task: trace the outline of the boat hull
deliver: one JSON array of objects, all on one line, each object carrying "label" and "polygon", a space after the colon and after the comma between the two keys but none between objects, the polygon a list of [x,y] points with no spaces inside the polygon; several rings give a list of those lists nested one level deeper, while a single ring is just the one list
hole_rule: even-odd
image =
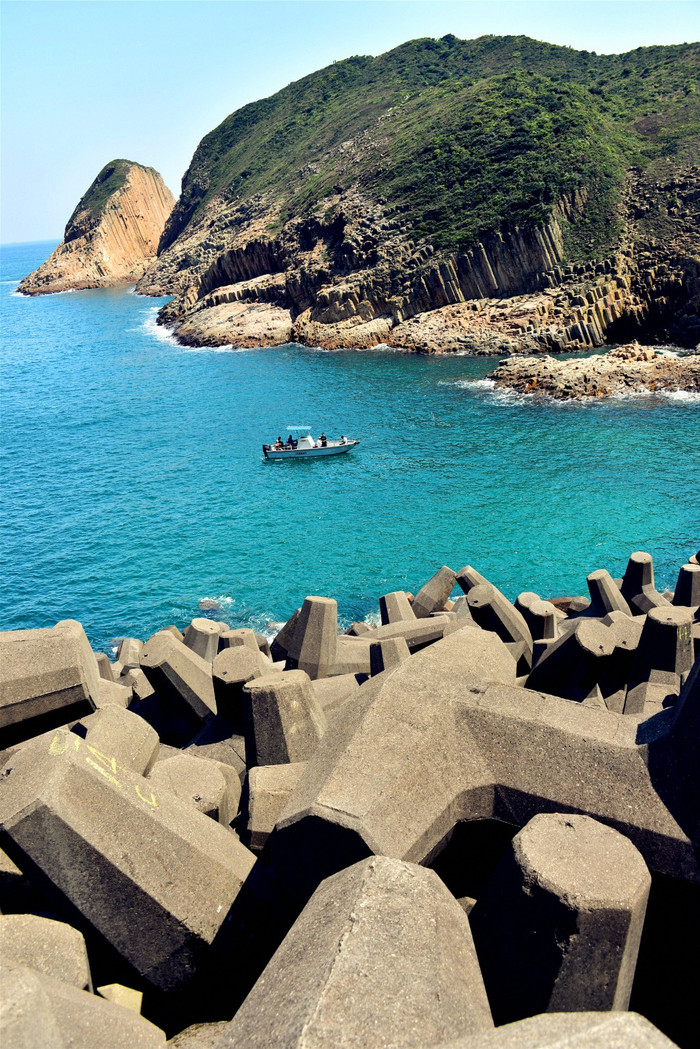
[{"label": "boat hull", "polygon": [[307,459],[337,455],[346,453],[359,444],[359,440],[348,441],[344,444],[332,444],[330,443],[326,446],[318,448],[313,448],[278,450],[270,449],[265,452],[265,458],[273,460]]}]

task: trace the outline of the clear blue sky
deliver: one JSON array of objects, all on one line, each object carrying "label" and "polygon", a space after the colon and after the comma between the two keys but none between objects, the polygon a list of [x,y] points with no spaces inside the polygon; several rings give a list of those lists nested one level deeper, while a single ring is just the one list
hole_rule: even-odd
[{"label": "clear blue sky", "polygon": [[538,39],[597,52],[624,52],[644,45],[687,42],[700,39],[700,3],[690,0],[583,0],[461,2],[385,0],[137,0],[50,0],[3,0],[2,5],[2,188],[0,238],[4,242],[60,238],[71,211],[103,164],[121,156],[156,167],[177,197],[181,178],[200,139],[237,107],[272,93],[305,74],[353,54],[378,54],[414,37],[453,34],[466,39],[484,34],[527,34]]}]

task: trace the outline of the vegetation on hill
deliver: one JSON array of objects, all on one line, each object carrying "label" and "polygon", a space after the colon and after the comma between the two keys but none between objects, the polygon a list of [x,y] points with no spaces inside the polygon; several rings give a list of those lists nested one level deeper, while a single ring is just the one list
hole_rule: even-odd
[{"label": "vegetation on hill", "polygon": [[[104,166],[76,206],[66,226],[66,240],[73,224],[82,214],[86,215],[89,220],[99,219],[110,197],[120,189],[125,184],[129,170],[135,167],[144,167],[131,161],[123,159],[115,159]],[[151,167],[145,169],[157,174]]]},{"label": "vegetation on hill", "polygon": [[282,220],[309,213],[325,200],[354,185],[398,208],[417,238],[429,238],[437,248],[467,247],[484,234],[515,224],[544,222],[562,194],[586,188],[589,204],[579,229],[570,231],[572,254],[595,255],[615,241],[618,230],[618,201],[625,169],[700,157],[700,44],[643,48],[624,55],[600,55],[546,44],[523,37],[484,37],[466,42],[448,35],[441,40],[417,39],[378,57],[352,57],[297,81],[271,97],[239,109],[202,140],[183,182],[183,192],[163,241],[167,247],[212,198],[241,202],[260,192],[279,198]]}]

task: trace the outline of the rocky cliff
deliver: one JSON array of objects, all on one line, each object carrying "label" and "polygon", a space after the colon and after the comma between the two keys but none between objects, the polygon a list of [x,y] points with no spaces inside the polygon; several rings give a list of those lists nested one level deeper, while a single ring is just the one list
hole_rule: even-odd
[{"label": "rocky cliff", "polygon": [[23,280],[17,290],[26,295],[48,294],[66,290],[111,286],[138,280],[156,257],[158,244],[175,200],[156,170],[125,160],[114,160],[103,168],[75,209],[67,224],[63,240],[43,265]]},{"label": "rocky cliff", "polygon": [[700,91],[696,89],[700,46],[649,48],[618,56],[598,56],[520,38],[483,38],[473,42],[447,37],[440,41],[414,41],[376,59],[358,58],[338,63],[232,115],[199,145],[162,238],[158,258],[137,286],[140,293],[175,295],[159,316],[183,343],[248,345],[299,342],[327,347],[390,345],[425,352],[552,352],[638,337],[694,346],[700,339]]}]

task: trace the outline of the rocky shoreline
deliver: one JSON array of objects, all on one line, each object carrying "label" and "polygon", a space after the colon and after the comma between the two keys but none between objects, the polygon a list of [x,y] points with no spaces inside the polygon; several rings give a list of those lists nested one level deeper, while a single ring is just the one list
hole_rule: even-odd
[{"label": "rocky shoreline", "polygon": [[680,357],[633,343],[628,345],[616,347],[603,354],[563,361],[548,356],[512,358],[500,362],[498,367],[487,376],[500,389],[507,389],[538,398],[548,397],[559,400],[602,398],[628,393],[681,391],[700,393],[700,353]]},{"label": "rocky shoreline", "polygon": [[415,595],[395,591],[379,597],[380,626],[357,623],[339,634],[335,600],[308,596],[270,645],[262,636],[207,618],[121,642],[115,662],[92,650],[79,622],[0,633],[0,929],[3,945],[3,1039],[8,1045],[116,1049],[170,1045],[175,1048],[424,1049],[550,1049],[575,1042],[591,1049],[692,1048],[696,1034],[694,998],[700,918],[700,553],[680,567],[675,591],[657,592],[650,554],[636,552],[619,580],[600,568],[587,577],[589,597],[546,600],[527,590],[512,603],[474,568],[440,568]]}]

